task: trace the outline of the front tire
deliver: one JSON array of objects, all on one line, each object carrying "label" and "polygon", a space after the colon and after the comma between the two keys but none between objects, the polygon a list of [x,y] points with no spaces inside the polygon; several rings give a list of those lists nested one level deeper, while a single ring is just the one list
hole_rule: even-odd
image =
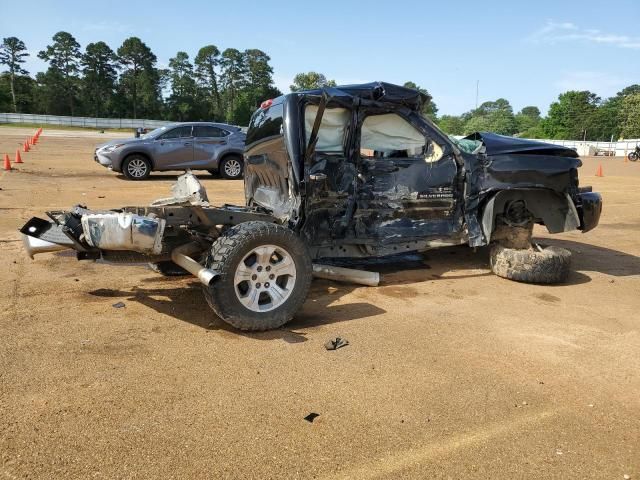
[{"label": "front tire", "polygon": [[501,277],[520,282],[529,283],[547,284],[562,283],[566,281],[570,272],[571,252],[563,248],[551,246],[544,248],[535,244],[527,249],[510,248],[496,242],[492,247],[490,253],[490,263],[492,272]]},{"label": "front tire", "polygon": [[150,161],[145,156],[133,154],[127,157],[124,161],[122,167],[122,172],[125,177],[130,180],[144,180],[148,178],[151,172],[152,168]]},{"label": "front tire", "polygon": [[247,331],[261,331],[278,328],[290,321],[306,300],[312,277],[311,259],[304,244],[294,232],[282,226],[265,222],[253,221],[232,227],[213,243],[205,261],[205,266],[219,273],[209,286],[203,287],[205,297],[209,305],[221,319],[236,328]]},{"label": "front tire", "polygon": [[243,174],[243,168],[244,166],[242,157],[238,155],[228,155],[222,159],[219,168],[219,172],[222,177],[226,179],[238,179],[242,178]]},{"label": "front tire", "polygon": [[637,152],[630,152],[627,156],[628,160],[634,162],[638,160],[639,156]]}]

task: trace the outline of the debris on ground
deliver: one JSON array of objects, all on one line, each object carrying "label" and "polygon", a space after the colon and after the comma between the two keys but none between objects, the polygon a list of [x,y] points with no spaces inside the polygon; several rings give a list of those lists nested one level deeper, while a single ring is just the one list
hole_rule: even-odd
[{"label": "debris on ground", "polygon": [[325,343],[324,347],[328,350],[336,350],[339,348],[345,347],[345,346],[349,345],[349,341],[340,337],[336,337],[335,340],[331,340]]},{"label": "debris on ground", "polygon": [[304,417],[304,420],[309,421],[307,422],[313,423],[314,419],[320,416],[321,415],[313,412],[311,413]]},{"label": "debris on ground", "polygon": [[112,307],[117,308],[124,308],[126,306],[124,302],[118,302],[114,304],[113,303]]}]

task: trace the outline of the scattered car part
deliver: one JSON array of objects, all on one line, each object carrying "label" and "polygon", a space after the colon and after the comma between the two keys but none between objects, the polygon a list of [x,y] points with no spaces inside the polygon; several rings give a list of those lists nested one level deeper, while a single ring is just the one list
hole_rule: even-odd
[{"label": "scattered car part", "polygon": [[336,339],[330,340],[324,344],[326,350],[336,350],[343,347],[348,346],[349,344],[348,340],[339,337],[334,338]]},{"label": "scattered car part", "polygon": [[196,243],[190,243],[173,249],[171,253],[171,260],[177,265],[195,276],[200,280],[202,284],[208,287],[213,279],[218,276],[218,272],[207,268],[192,258],[190,255],[200,253],[202,250],[200,246]]},{"label": "scattered car part", "polygon": [[313,267],[313,273],[314,277],[332,280],[341,282],[354,283],[369,286],[378,286],[380,280],[380,276],[378,272],[372,272],[329,265],[315,264],[314,262]]}]

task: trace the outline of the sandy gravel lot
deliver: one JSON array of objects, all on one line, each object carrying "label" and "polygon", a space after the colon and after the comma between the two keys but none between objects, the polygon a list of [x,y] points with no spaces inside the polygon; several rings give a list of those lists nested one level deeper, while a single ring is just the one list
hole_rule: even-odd
[{"label": "sandy gravel lot", "polygon": [[[548,242],[573,250],[574,270],[567,285],[555,286],[522,285],[495,277],[488,270],[487,251],[461,247],[436,250],[411,262],[384,266],[381,287],[359,287],[316,280],[302,312],[284,330],[248,335],[228,329],[209,309],[194,279],[165,280],[143,266],[109,266],[81,261],[64,254],[44,254],[31,261],[22,250],[17,230],[30,216],[80,203],[96,208],[145,203],[166,195],[174,175],[155,175],[145,183],[128,182],[91,161],[93,146],[100,139],[52,135],[46,130],[40,142],[15,171],[0,173],[0,358],[0,478],[387,478],[607,478],[640,477],[640,165],[617,159],[586,159],[581,172],[582,185],[591,184],[604,195],[605,207],[600,227],[587,235],[575,232],[554,236]],[[213,203],[242,203],[242,184],[201,175]],[[12,153],[30,131],[0,131],[0,153]],[[350,346],[328,353],[322,345],[336,335],[349,339]],[[303,419],[311,411],[320,414],[312,424]],[[593,176],[600,161],[605,177]],[[126,308],[111,307],[121,300]]]}]

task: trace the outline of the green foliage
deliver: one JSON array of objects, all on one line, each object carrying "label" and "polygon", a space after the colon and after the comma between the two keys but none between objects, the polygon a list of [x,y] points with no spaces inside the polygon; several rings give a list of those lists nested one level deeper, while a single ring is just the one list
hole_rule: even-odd
[{"label": "green foliage", "polygon": [[129,101],[124,103],[125,110],[121,115],[126,116],[132,115],[135,119],[139,115],[152,117],[159,115],[161,103],[161,75],[155,66],[157,59],[146,44],[136,37],[131,37],[126,39],[117,51],[118,58],[123,70],[120,78],[119,91]]},{"label": "green foliage", "polygon": [[74,115],[80,83],[79,77],[81,53],[79,44],[70,33],[62,31],[55,34],[52,38],[53,42],[37,54],[39,58],[48,62],[49,67],[45,74],[39,80],[47,93],[45,101],[45,105],[54,105],[65,113],[63,115]]},{"label": "green foliage", "polygon": [[521,136],[528,138],[532,138],[524,133],[528,132],[533,132],[538,126],[541,120],[540,110],[534,106],[527,106],[515,115],[516,127]]},{"label": "green foliage", "polygon": [[97,117],[108,115],[112,107],[117,77],[116,65],[117,57],[111,48],[106,43],[101,42],[91,43],[86,46],[85,52],[82,56],[81,61],[83,77],[82,82],[82,91],[81,95],[83,103],[84,111],[90,115]]},{"label": "green foliage", "polygon": [[[0,65],[5,69],[0,74],[0,110],[7,111],[61,115],[87,115],[91,116],[164,118],[174,120],[211,120],[247,125],[252,114],[262,101],[282,94],[274,85],[270,56],[260,49],[238,50],[230,47],[222,52],[213,44],[205,45],[197,53],[192,64],[186,52],[178,52],[171,58],[167,69],[158,69],[156,56],[142,40],[136,37],[127,38],[115,52],[104,42],[89,43],[83,53],[75,38],[69,32],[58,32],[53,36],[51,44],[37,54],[49,64],[47,70],[31,77],[23,67],[28,53],[24,42],[15,37],[5,37],[0,45]],[[481,130],[530,138],[608,140],[612,138],[640,138],[640,84],[625,87],[613,97],[603,100],[590,91],[571,91],[562,93],[549,109],[547,117],[542,118],[537,106],[526,106],[516,114],[507,100],[503,98],[487,102],[459,116],[447,115],[437,116],[438,107],[432,100],[423,106],[423,114],[436,122],[445,133],[459,136]],[[310,71],[296,74],[290,87],[293,92],[337,85],[319,72]],[[410,80],[404,84],[428,95],[428,91]]]},{"label": "green foliage", "polygon": [[588,91],[569,91],[559,95],[557,102],[552,103],[549,109],[549,113],[542,123],[542,128],[547,138],[556,139],[596,139],[595,128],[595,122],[596,114],[600,99],[596,94]]},{"label": "green foliage", "polygon": [[289,89],[293,92],[316,89],[326,86],[332,87],[337,85],[334,80],[329,80],[321,73],[311,71],[309,72],[296,74]]},{"label": "green foliage", "polygon": [[169,59],[169,64],[168,79],[171,85],[171,94],[167,100],[167,105],[170,119],[181,121],[192,118],[197,117],[196,95],[197,87],[192,64],[189,61],[189,55],[185,52],[177,52],[176,57]]},{"label": "green foliage", "polygon": [[218,82],[218,75],[216,71],[220,64],[220,50],[214,45],[207,45],[199,50],[195,58],[195,75],[197,82],[197,96],[199,100],[202,99],[202,103],[205,107],[204,112],[204,118],[208,118],[212,120],[219,120],[223,118],[223,109]]},{"label": "green foliage", "polygon": [[446,133],[450,135],[463,135],[464,131],[464,123],[463,119],[459,116],[447,115],[443,115],[437,119],[437,123],[440,129],[441,129]]},{"label": "green foliage", "polygon": [[0,45],[0,65],[6,65],[9,70],[9,88],[11,96],[11,105],[14,112],[18,112],[18,94],[16,91],[16,77],[29,74],[21,65],[25,63],[25,59],[29,54],[23,41],[15,37],[5,37]]},{"label": "green foliage", "polygon": [[623,138],[640,138],[640,89],[638,89],[638,93],[632,93],[627,95],[622,99],[619,112],[620,134]]},{"label": "green foliage", "polygon": [[[436,121],[438,109],[436,103],[431,100],[422,106],[422,113],[433,121]],[[414,82],[409,81],[404,83],[404,87],[413,89],[418,91],[430,97],[431,98],[431,96],[428,91],[428,90],[420,87]]]},{"label": "green foliage", "polygon": [[481,104],[478,108],[463,115],[465,120],[464,135],[479,131],[488,131],[505,135],[512,135],[518,132],[518,128],[512,107],[506,99],[500,98],[495,101],[488,101]]}]

